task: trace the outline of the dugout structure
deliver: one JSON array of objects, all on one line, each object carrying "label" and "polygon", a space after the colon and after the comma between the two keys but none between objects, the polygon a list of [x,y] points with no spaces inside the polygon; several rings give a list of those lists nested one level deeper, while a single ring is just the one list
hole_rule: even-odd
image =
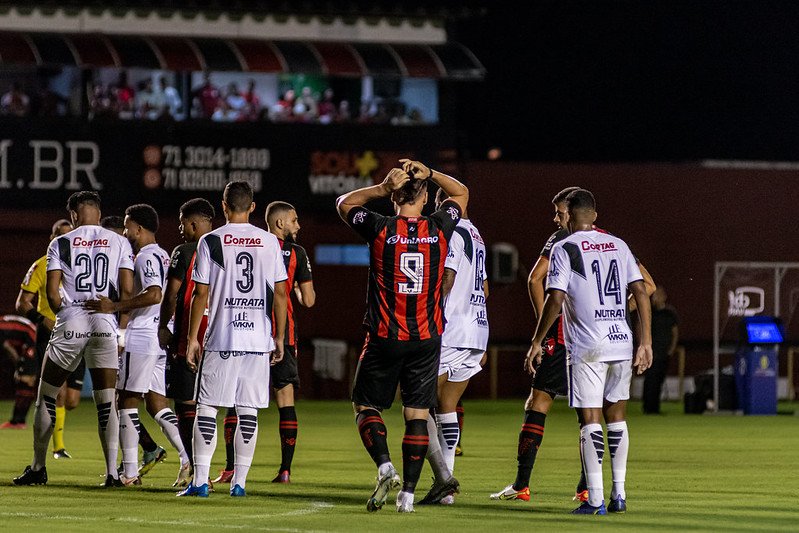
[{"label": "dugout structure", "polygon": [[[734,354],[740,339],[740,318],[759,315],[772,315],[781,318],[785,329],[785,346],[796,345],[799,341],[799,318],[797,312],[799,305],[799,262],[716,262],[714,280],[714,320],[713,355],[714,413],[719,411],[719,379],[721,371],[721,356]],[[790,371],[788,377],[790,392],[792,376]]]}]

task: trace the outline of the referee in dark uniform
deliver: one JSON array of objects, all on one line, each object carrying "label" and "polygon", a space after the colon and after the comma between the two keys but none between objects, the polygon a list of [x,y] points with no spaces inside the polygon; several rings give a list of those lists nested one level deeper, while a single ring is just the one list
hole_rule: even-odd
[{"label": "referee in dark uniform", "polygon": [[[412,512],[415,487],[420,475],[429,442],[426,422],[431,408],[436,407],[436,387],[443,322],[442,282],[448,242],[468,202],[468,189],[456,179],[431,169],[419,162],[403,159],[401,168],[392,169],[381,184],[356,190],[338,198],[337,207],[341,218],[366,240],[370,249],[370,266],[365,320],[366,340],[358,365],[352,396],[359,431],[364,445],[378,468],[377,486],[367,503],[367,511],[376,511],[384,506],[389,490],[399,487],[400,479],[390,459],[386,437],[387,431],[380,412],[390,407],[398,384],[403,404],[406,428],[402,443],[403,459],[403,487],[397,498],[397,511]],[[449,197],[432,216],[421,216],[428,198],[427,189],[429,180],[441,187]],[[396,216],[384,216],[363,207],[370,201],[390,196],[395,207]]]}]

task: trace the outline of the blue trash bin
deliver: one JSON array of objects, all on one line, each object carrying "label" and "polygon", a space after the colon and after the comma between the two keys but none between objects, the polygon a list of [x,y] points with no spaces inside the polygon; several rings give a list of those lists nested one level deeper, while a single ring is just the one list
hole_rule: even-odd
[{"label": "blue trash bin", "polygon": [[736,385],[738,396],[738,406],[746,415],[775,415],[777,410],[778,351],[774,348],[755,345],[740,349],[736,355]]}]

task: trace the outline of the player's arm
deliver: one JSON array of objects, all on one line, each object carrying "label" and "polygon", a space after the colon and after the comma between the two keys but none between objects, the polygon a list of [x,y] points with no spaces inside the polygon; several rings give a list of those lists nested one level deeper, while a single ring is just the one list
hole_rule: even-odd
[{"label": "player's arm", "polygon": [[273,313],[275,320],[275,349],[272,355],[271,363],[274,364],[280,362],[284,355],[285,332],[287,319],[287,307],[286,280],[275,283],[273,307]]},{"label": "player's arm", "polygon": [[483,281],[483,289],[485,298],[487,299],[489,295],[489,286],[488,281],[487,279]]},{"label": "player's arm", "polygon": [[86,302],[85,307],[92,312],[109,314],[118,313],[127,313],[133,310],[160,304],[162,297],[162,291],[160,286],[154,285],[145,289],[135,296],[131,298],[122,300],[115,302],[107,297],[101,296],[96,300],[90,300]]},{"label": "player's arm", "polygon": [[54,326],[54,322],[37,311],[34,301],[36,294],[23,289],[20,290],[15,303],[15,309],[18,314],[26,317],[32,322],[36,324],[44,324],[48,329],[52,330]]},{"label": "player's arm", "polygon": [[677,323],[671,327],[671,340],[667,354],[672,355],[675,351],[678,343],[679,337],[679,329]]},{"label": "player's arm", "polygon": [[158,332],[159,344],[162,349],[166,349],[172,339],[172,333],[169,329],[168,324],[175,312],[177,297],[182,282],[179,278],[169,277],[167,282],[166,289],[163,294],[160,306],[159,319],[159,327]]},{"label": "player's arm", "polygon": [[639,262],[638,265],[640,271],[643,277],[643,283],[644,283],[647,296],[651,296],[655,292],[656,288],[656,284],[653,278],[649,272],[642,263]]},{"label": "player's arm", "polygon": [[314,289],[313,282],[311,280],[296,284],[294,292],[300,305],[308,308],[312,307],[315,303],[316,294]]},{"label": "player's arm", "polygon": [[430,168],[418,161],[414,161],[409,159],[401,159],[402,167],[405,172],[412,173],[415,179],[428,179],[440,187],[449,196],[448,200],[456,202],[459,206],[462,213],[466,210],[469,197],[469,190],[465,185],[453,177]]},{"label": "player's arm", "polygon": [[541,317],[545,298],[544,283],[549,267],[549,258],[540,255],[528,277],[528,291],[534,310],[536,319]]},{"label": "player's arm", "polygon": [[200,325],[206,309],[208,300],[208,285],[195,281],[190,308],[189,319],[189,326],[187,338],[187,352],[186,357],[189,368],[196,372],[200,354],[200,345],[198,339]]},{"label": "player's arm", "polygon": [[652,365],[651,313],[651,309],[649,297],[644,281],[640,280],[632,282],[628,285],[629,289],[632,293],[637,306],[639,319],[639,344],[633,362],[633,366],[639,376],[641,374]]},{"label": "player's arm", "polygon": [[46,291],[47,299],[51,309],[56,313],[60,310],[62,301],[60,293],[60,287],[62,279],[62,270],[51,270],[47,272]]},{"label": "player's arm", "polygon": [[410,176],[404,171],[398,168],[392,168],[387,175],[381,184],[363,188],[352,191],[341,196],[336,200],[336,206],[340,217],[346,222],[348,221],[348,215],[351,209],[362,206],[371,201],[390,196],[392,192],[398,190],[410,180]]},{"label": "player's arm", "polygon": [[525,368],[530,374],[535,374],[535,368],[540,362],[542,355],[542,344],[545,336],[561,312],[562,307],[565,296],[565,292],[558,289],[550,289],[546,296],[541,315],[532,340],[530,349],[525,360]]},{"label": "player's arm", "polygon": [[451,292],[457,273],[455,270],[449,268],[445,268],[442,280],[442,292],[445,297]]}]

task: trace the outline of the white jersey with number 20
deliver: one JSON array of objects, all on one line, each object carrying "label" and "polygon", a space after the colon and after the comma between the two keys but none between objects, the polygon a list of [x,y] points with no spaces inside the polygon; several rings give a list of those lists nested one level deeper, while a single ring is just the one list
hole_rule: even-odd
[{"label": "white jersey with number 20", "polygon": [[271,319],[275,285],[287,279],[281,248],[275,235],[247,223],[229,223],[201,237],[198,245],[192,278],[194,282],[209,285],[209,298],[208,302],[209,318],[204,347],[205,351],[271,352],[274,348]]},{"label": "white jersey with number 20", "polygon": [[571,363],[623,361],[632,359],[633,337],[627,321],[627,296],[629,284],[643,279],[635,258],[624,241],[607,233],[593,230],[573,233],[553,246],[547,280],[547,290],[559,290],[566,293],[563,308],[563,320],[565,341]]}]

